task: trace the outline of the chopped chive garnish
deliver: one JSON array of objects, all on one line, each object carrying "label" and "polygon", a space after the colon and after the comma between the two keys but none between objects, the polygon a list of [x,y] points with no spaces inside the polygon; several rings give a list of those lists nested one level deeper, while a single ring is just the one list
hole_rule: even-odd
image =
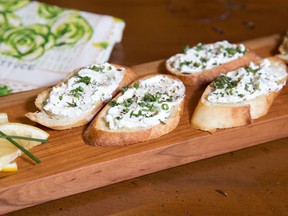
[{"label": "chopped chive garnish", "polygon": [[44,106],[48,103],[46,99],[45,101],[42,102],[43,107]]},{"label": "chopped chive garnish", "polygon": [[30,152],[22,146],[16,142],[16,141],[11,138],[11,136],[6,135],[4,132],[0,131],[0,135],[2,136],[6,136],[8,138],[4,138],[6,139],[19,149],[33,160],[37,163],[38,163],[42,162]]},{"label": "chopped chive garnish", "polygon": [[184,54],[186,54],[189,49],[190,49],[189,45],[185,45],[183,49]]},{"label": "chopped chive garnish", "polygon": [[125,93],[128,89],[130,87],[126,86],[121,89],[122,93]]},{"label": "chopped chive garnish", "polygon": [[161,107],[163,110],[168,110],[169,108],[168,104],[162,104]]},{"label": "chopped chive garnish", "polygon": [[14,139],[19,139],[23,140],[34,141],[44,143],[48,143],[48,140],[47,139],[43,139],[28,137],[19,136],[9,135],[0,135],[0,138],[5,138],[5,139],[9,138]]},{"label": "chopped chive garnish", "polygon": [[82,76],[78,75],[76,76],[80,79],[76,82],[78,83],[82,82],[86,84],[87,85],[89,85],[91,82],[91,77],[87,76]]},{"label": "chopped chive garnish", "polygon": [[116,101],[112,100],[109,102],[109,105],[112,107],[119,105],[118,104]]},{"label": "chopped chive garnish", "polygon": [[69,107],[77,107],[77,106],[76,102],[73,101],[72,103],[68,102],[66,102]]},{"label": "chopped chive garnish", "polygon": [[140,88],[139,87],[139,84],[138,83],[134,83],[133,87],[136,89]]},{"label": "chopped chive garnish", "polygon": [[200,43],[196,45],[196,50],[199,51],[203,50],[204,48],[203,44],[201,43]]}]

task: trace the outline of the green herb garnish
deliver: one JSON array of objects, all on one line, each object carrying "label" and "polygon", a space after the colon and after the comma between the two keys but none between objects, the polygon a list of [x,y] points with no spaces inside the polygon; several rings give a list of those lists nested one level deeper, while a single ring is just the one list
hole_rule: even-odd
[{"label": "green herb garnish", "polygon": [[203,44],[201,43],[200,43],[196,45],[196,50],[199,51],[203,50],[204,48]]},{"label": "green herb garnish", "polygon": [[138,83],[134,83],[133,87],[136,89],[140,88],[139,87],[139,84]]},{"label": "green herb garnish", "polygon": [[214,88],[219,89],[223,89],[228,86],[229,86],[232,80],[230,77],[223,75],[221,75],[217,77],[213,83]]},{"label": "green herb garnish", "polygon": [[49,102],[46,100],[42,102],[42,106],[44,106]]},{"label": "green herb garnish", "polygon": [[173,97],[172,96],[168,96],[170,97],[165,100],[168,102],[172,102],[173,101]]},{"label": "green herb garnish", "polygon": [[238,94],[239,97],[242,98],[245,96],[242,94]]},{"label": "green herb garnish", "polygon": [[193,65],[195,67],[199,67],[201,65],[197,62],[194,62]]},{"label": "green herb garnish", "polygon": [[250,73],[256,74],[260,69],[260,67],[259,67],[255,69],[254,69],[250,67],[246,67],[246,71]]},{"label": "green herb garnish", "polygon": [[[23,140],[32,141],[44,143],[48,143],[48,140],[46,139],[41,139],[37,138],[27,137],[12,135],[2,135],[1,133],[0,138],[5,138],[5,139],[9,138],[14,139],[19,139]],[[4,134],[3,131],[2,133]]]},{"label": "green herb garnish", "polygon": [[189,45],[185,45],[183,49],[184,54],[187,54],[187,52],[190,48]]},{"label": "green herb garnish", "polygon": [[168,104],[162,104],[161,107],[163,110],[169,110],[169,108]]},{"label": "green herb garnish", "polygon": [[131,98],[126,99],[128,100],[124,100],[123,104],[126,108],[127,107],[131,106],[133,102]]},{"label": "green herb garnish", "polygon": [[130,88],[127,86],[123,86],[125,87],[122,87],[121,91],[123,92],[121,93],[124,93]]},{"label": "green herb garnish", "polygon": [[228,56],[234,56],[237,52],[238,51],[234,48],[225,48],[226,52],[230,55]]},{"label": "green herb garnish", "polygon": [[69,107],[77,107],[77,105],[75,101],[71,102],[73,103],[67,102],[66,102]]},{"label": "green herb garnish", "polygon": [[188,66],[193,62],[189,61],[182,61],[184,62],[180,62],[179,66],[180,64],[180,67],[182,67],[185,65]]},{"label": "green herb garnish", "polygon": [[115,100],[111,100],[109,103],[110,106],[113,107],[118,105],[118,104]]},{"label": "green herb garnish", "polygon": [[79,86],[78,87],[70,91],[74,97],[79,98],[80,97],[82,92],[84,92],[84,91],[83,87]]},{"label": "green herb garnish", "polygon": [[94,71],[103,73],[104,72],[105,66],[101,66],[100,64],[100,66],[94,65],[92,66],[87,68]]},{"label": "green herb garnish", "polygon": [[247,50],[245,49],[242,51],[240,47],[241,46],[237,46],[236,50],[239,54],[240,53],[246,54],[247,52]]},{"label": "green herb garnish", "polygon": [[86,84],[87,85],[89,85],[91,82],[91,77],[87,76],[82,76],[78,75],[76,76],[80,79],[76,82],[78,83],[82,82]]},{"label": "green herb garnish", "polygon": [[22,146],[14,140],[12,138],[22,139],[35,141],[39,142],[43,142],[47,143],[48,142],[47,140],[32,138],[16,136],[9,136],[4,133],[5,132],[0,131],[0,136],[1,134],[0,138],[4,138],[6,139],[19,149],[29,157],[37,163],[39,164],[41,161],[36,157],[29,151]]},{"label": "green herb garnish", "polygon": [[201,62],[206,63],[207,63],[208,59],[207,59],[203,57],[201,57],[200,60]]},{"label": "green herb garnish", "polygon": [[130,113],[130,118],[133,116],[137,117],[142,116],[143,116],[142,112],[140,109],[136,115],[133,111]]},{"label": "green herb garnish", "polygon": [[144,96],[143,100],[146,102],[155,102],[156,101],[156,97],[153,95],[149,93],[146,93]]},{"label": "green herb garnish", "polygon": [[247,84],[245,84],[245,88],[244,88],[247,92],[249,89],[249,85]]}]

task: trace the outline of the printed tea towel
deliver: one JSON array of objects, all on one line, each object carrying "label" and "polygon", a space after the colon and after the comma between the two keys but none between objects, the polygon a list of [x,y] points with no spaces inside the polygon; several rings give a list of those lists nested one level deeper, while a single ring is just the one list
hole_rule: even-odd
[{"label": "printed tea towel", "polygon": [[55,84],[65,77],[68,72],[76,68],[93,63],[107,61],[115,44],[121,41],[125,24],[123,20],[111,16],[94,14],[92,13],[62,8],[34,1],[24,0],[0,0],[0,96],[13,92],[18,92]]}]

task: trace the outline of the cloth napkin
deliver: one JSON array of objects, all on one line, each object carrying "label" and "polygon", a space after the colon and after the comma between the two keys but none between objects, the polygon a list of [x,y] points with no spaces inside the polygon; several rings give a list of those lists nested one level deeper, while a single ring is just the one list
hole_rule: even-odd
[{"label": "cloth napkin", "polygon": [[120,42],[122,38],[122,34],[126,23],[121,19],[106,15],[100,15],[92,13],[58,7],[35,1],[23,0],[10,0],[8,1],[0,1],[0,95],[4,95],[12,92],[17,92],[24,91],[55,84],[65,77],[67,73],[79,67],[94,63],[101,63],[108,60],[115,43]]}]

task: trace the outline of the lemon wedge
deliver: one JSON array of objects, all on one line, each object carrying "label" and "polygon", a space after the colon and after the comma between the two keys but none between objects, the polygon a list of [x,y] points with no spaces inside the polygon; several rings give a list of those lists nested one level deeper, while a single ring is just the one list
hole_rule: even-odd
[{"label": "lemon wedge", "polygon": [[0,124],[3,123],[7,123],[8,121],[8,115],[5,113],[0,113]]},{"label": "lemon wedge", "polygon": [[[8,122],[4,123],[0,123],[0,131],[4,132],[6,135],[13,136],[19,136],[35,138],[42,139],[47,139],[49,136],[49,134],[42,130],[36,127],[20,123],[13,123]],[[1,169],[11,162],[15,160],[18,156],[20,156],[22,152],[10,142],[4,138],[0,138],[0,169]],[[30,141],[31,140],[14,139],[14,140],[28,150],[35,146],[40,144],[42,142]]]},{"label": "lemon wedge", "polygon": [[[11,162],[5,166],[3,167],[2,168],[0,171],[9,172],[17,171],[18,169],[17,163],[14,161],[12,162]],[[5,123],[9,122],[8,119],[8,117],[7,113],[0,113],[0,125],[1,123]]]},{"label": "lemon wedge", "polygon": [[11,162],[2,168],[0,171],[7,172],[13,172],[18,170],[18,167],[16,162],[14,161],[12,162]]}]

